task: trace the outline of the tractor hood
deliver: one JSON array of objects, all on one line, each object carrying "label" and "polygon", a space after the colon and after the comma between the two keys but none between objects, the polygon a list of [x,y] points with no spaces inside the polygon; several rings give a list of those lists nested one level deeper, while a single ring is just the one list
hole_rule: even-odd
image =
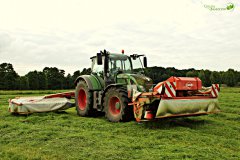
[{"label": "tractor hood", "polygon": [[132,74],[125,73],[117,75],[117,79],[126,79],[128,80],[128,84],[133,85],[137,85],[137,86],[139,90],[139,91],[143,92],[144,91],[149,91],[150,87],[151,89],[153,85],[153,83],[152,79],[144,75],[140,74]]}]

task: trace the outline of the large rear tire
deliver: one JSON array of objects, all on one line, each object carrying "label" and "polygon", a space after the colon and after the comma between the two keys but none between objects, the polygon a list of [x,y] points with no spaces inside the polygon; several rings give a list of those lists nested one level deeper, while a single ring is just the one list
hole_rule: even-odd
[{"label": "large rear tire", "polygon": [[77,85],[75,91],[75,98],[77,114],[80,116],[93,116],[95,111],[93,108],[93,96],[92,92],[90,92],[87,85],[85,81],[80,80]]},{"label": "large rear tire", "polygon": [[109,88],[104,98],[104,104],[105,115],[108,119],[109,121],[114,122],[124,121],[124,122],[132,120],[133,116],[133,111],[132,106],[128,106],[129,101],[130,102],[128,97],[127,95],[127,91],[126,89],[121,87],[117,88],[115,87]]}]

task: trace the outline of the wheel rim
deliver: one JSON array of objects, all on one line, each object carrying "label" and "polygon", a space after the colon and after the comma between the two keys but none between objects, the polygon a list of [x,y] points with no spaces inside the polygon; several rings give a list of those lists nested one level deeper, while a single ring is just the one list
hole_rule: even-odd
[{"label": "wheel rim", "polygon": [[120,114],[121,108],[121,106],[119,98],[115,97],[111,97],[109,101],[109,110],[111,113],[111,114],[116,116],[116,115]]},{"label": "wheel rim", "polygon": [[78,95],[78,106],[80,110],[84,110],[86,108],[87,100],[86,92],[82,89],[80,89]]}]

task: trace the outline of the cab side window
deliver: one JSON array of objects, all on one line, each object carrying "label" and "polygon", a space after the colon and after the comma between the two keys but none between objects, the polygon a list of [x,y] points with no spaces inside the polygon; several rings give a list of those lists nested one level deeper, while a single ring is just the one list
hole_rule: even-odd
[{"label": "cab side window", "polygon": [[[97,58],[93,58],[92,61],[92,73],[97,75],[98,76],[102,77],[103,79],[104,65],[105,64],[99,65],[97,63]],[[103,63],[104,61],[104,56],[103,58]]]}]

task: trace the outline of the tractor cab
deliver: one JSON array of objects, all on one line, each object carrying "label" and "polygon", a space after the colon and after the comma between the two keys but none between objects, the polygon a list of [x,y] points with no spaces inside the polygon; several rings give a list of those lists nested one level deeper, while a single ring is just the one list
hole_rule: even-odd
[{"label": "tractor cab", "polygon": [[[96,76],[100,81],[104,83],[104,86],[107,86],[111,84],[115,84],[118,80],[117,81],[117,76],[120,74],[139,74],[143,75],[144,73],[143,67],[147,67],[147,61],[145,56],[143,55],[139,55],[135,54],[128,56],[124,54],[122,54],[110,53],[105,50],[103,52],[97,53],[97,56],[92,57],[92,74]],[[143,57],[143,64],[141,59]]]}]

